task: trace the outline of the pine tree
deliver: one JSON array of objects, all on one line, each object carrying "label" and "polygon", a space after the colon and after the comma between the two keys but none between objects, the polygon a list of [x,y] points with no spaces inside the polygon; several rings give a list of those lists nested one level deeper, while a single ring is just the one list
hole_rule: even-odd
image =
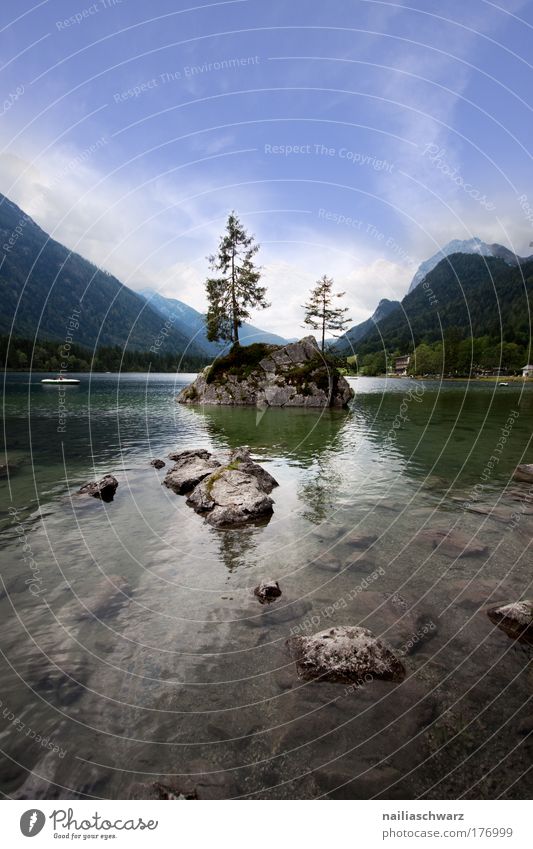
[{"label": "pine tree", "polygon": [[316,284],[310,295],[310,300],[303,307],[305,311],[305,324],[311,326],[314,330],[321,329],[321,350],[324,351],[326,330],[331,331],[335,337],[343,334],[352,320],[345,315],[348,311],[348,307],[333,307],[333,299],[343,297],[345,293],[333,293],[333,280],[324,275]]},{"label": "pine tree", "polygon": [[218,252],[208,258],[212,271],[220,272],[220,276],[207,279],[206,284],[208,303],[208,310],[206,318],[207,337],[210,341],[227,340],[239,346],[239,329],[245,319],[250,318],[249,308],[266,308],[271,305],[266,301],[266,288],[259,285],[261,274],[260,269],[254,266],[253,259],[259,248],[253,236],[249,236],[233,211],[228,218],[225,232],[220,241]]}]

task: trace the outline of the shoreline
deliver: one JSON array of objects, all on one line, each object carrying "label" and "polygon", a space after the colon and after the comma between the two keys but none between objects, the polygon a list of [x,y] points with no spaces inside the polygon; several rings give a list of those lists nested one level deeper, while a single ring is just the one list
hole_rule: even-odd
[{"label": "shoreline", "polygon": [[519,376],[509,376],[461,377],[453,377],[431,376],[432,377],[388,374],[381,374],[372,376],[366,375],[345,375],[346,377],[370,379],[394,379],[396,380],[407,379],[419,381],[438,382],[489,382],[523,383],[521,384],[533,383],[533,378],[526,378]]}]

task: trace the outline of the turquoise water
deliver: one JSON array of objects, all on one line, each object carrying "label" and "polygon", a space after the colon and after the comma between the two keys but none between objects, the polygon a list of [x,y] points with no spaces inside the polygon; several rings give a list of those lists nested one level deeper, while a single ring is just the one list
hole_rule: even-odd
[{"label": "turquoise water", "polygon": [[[2,793],[16,798],[55,797],[127,798],[151,793],[154,781],[209,797],[294,798],[455,798],[530,797],[532,705],[529,655],[489,622],[486,605],[531,595],[531,517],[523,498],[528,486],[509,483],[517,462],[533,462],[530,446],[533,394],[530,386],[359,378],[352,381],[357,396],[348,412],[181,407],[175,395],[192,378],[182,375],[80,375],[81,386],[65,389],[63,431],[57,387],[42,387],[39,375],[8,374],[4,395],[5,439],[10,473],[1,480],[2,501],[0,745],[4,753],[0,775]],[[227,448],[249,444],[255,456],[278,480],[273,518],[265,525],[230,531],[213,530],[161,482],[164,475],[149,465],[150,459],[186,447]],[[310,633],[335,624],[365,624],[398,647],[430,620],[434,628],[406,660],[408,675],[402,685],[376,682],[347,695],[342,685],[300,682],[284,645],[290,633]],[[424,530],[452,527],[486,545],[486,554],[456,559],[432,548]],[[116,496],[110,505],[75,494],[80,485],[108,471],[120,480]],[[284,595],[271,609],[259,606],[250,590],[264,577],[278,578]],[[354,548],[353,535],[376,537],[363,548]],[[392,616],[388,598],[397,593],[403,600]]]}]

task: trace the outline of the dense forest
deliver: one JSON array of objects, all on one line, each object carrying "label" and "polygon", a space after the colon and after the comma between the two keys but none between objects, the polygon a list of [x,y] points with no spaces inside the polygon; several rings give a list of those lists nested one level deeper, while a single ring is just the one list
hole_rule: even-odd
[{"label": "dense forest", "polygon": [[[530,361],[529,347],[512,342],[502,342],[486,336],[463,339],[460,332],[455,328],[449,328],[444,334],[444,340],[432,343],[421,343],[412,351],[407,373],[419,376],[429,375],[470,376],[498,371],[510,374],[520,374],[522,367]],[[372,376],[394,371],[394,363],[396,358],[403,355],[405,351],[396,350],[385,354],[383,351],[356,357],[358,374]]]},{"label": "dense forest", "polygon": [[51,341],[28,339],[0,336],[0,361],[3,369],[24,371],[59,372],[63,364],[67,362],[66,372],[143,372],[196,372],[208,364],[207,359],[200,357],[182,356],[175,354],[157,354],[129,350],[124,351],[120,346],[103,346],[94,351],[72,343],[67,358],[64,357],[63,344]]}]

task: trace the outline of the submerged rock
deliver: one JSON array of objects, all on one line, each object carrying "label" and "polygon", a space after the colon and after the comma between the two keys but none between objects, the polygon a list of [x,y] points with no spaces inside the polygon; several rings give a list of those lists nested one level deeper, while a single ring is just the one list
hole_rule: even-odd
[{"label": "submerged rock", "polygon": [[357,549],[367,549],[375,543],[377,539],[377,535],[373,534],[359,534],[355,533],[353,534],[349,534],[344,541],[350,546]]},{"label": "submerged rock", "polygon": [[159,470],[160,469],[164,468],[166,464],[163,460],[159,459],[152,459],[150,463],[150,465],[154,467]]},{"label": "submerged rock", "polygon": [[179,403],[191,404],[238,405],[285,407],[346,407],[354,394],[346,379],[340,375],[335,361],[321,352],[314,337],[308,336],[299,341],[282,346],[256,344],[250,346],[234,348],[228,355],[216,361],[202,372],[190,386],[181,391],[177,399]]},{"label": "submerged rock", "polygon": [[203,477],[186,500],[199,513],[204,515],[208,523],[216,527],[227,527],[246,523],[270,516],[273,511],[273,499],[268,495],[277,484],[274,478],[257,464],[253,462],[247,448],[238,448],[230,456],[228,464],[222,465],[212,458],[201,462],[215,464],[215,471]]},{"label": "submerged rock", "polygon": [[524,643],[533,644],[533,600],[524,600],[491,608],[487,612],[489,619],[510,637]]},{"label": "submerged rock", "polygon": [[76,599],[69,604],[61,618],[72,619],[76,621],[89,620],[103,620],[115,616],[123,606],[129,602],[131,589],[127,580],[124,576],[114,574],[106,576],[106,580],[99,585],[90,597]]},{"label": "submerged rock", "polygon": [[64,649],[44,657],[34,658],[30,665],[27,678],[30,687],[44,696],[46,700],[55,705],[70,705],[77,701],[83,693],[88,675],[87,659],[80,653],[75,655],[70,650]]},{"label": "submerged rock", "polygon": [[247,609],[242,611],[243,624],[245,627],[261,629],[268,636],[275,627],[285,625],[289,623],[297,621],[299,623],[293,626],[295,631],[299,631],[303,625],[312,610],[312,605],[309,601],[302,599],[298,599],[284,604],[281,601],[279,605],[265,605],[261,608],[255,608],[255,610],[260,612],[259,615],[253,614]]},{"label": "submerged rock", "polygon": [[116,478],[112,474],[107,474],[99,481],[88,483],[83,486],[78,490],[78,494],[87,494],[91,496],[102,500],[106,502],[112,501],[117,488],[119,484]]},{"label": "submerged rock", "polygon": [[438,548],[438,552],[454,558],[484,555],[487,551],[487,547],[474,539],[469,535],[452,529],[426,529],[418,533],[418,537],[427,540],[431,543],[433,548]]},{"label": "submerged rock", "polygon": [[261,604],[269,604],[271,603],[282,594],[278,581],[270,580],[267,581],[262,581],[258,586],[254,588],[254,594],[259,600]]},{"label": "submerged rock", "polygon": [[0,464],[0,479],[5,479],[11,477],[20,470],[23,464],[23,460],[14,460],[9,458],[6,462]]},{"label": "submerged rock", "polygon": [[513,476],[514,480],[530,483],[533,483],[533,464],[521,464],[517,466]]},{"label": "submerged rock", "polygon": [[319,679],[325,681],[344,683],[368,683],[373,679],[401,682],[405,676],[405,667],[389,645],[378,638],[368,629],[355,626],[338,626],[317,633],[310,637],[296,636],[290,637],[286,643],[289,652],[296,662],[298,673],[305,680]]}]

